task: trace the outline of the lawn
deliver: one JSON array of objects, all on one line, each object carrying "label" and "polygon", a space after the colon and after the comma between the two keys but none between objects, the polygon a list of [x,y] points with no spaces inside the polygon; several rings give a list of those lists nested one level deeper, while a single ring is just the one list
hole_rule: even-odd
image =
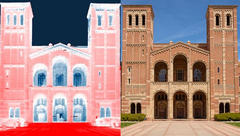
[{"label": "lawn", "polygon": [[127,126],[129,126],[137,123],[121,123],[121,128],[123,128]]},{"label": "lawn", "polygon": [[229,124],[233,125],[239,127],[240,127],[240,123],[226,123]]}]

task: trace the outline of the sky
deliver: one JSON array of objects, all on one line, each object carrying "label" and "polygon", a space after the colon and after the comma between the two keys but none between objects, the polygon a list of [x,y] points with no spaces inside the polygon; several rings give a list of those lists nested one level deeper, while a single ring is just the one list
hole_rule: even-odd
[{"label": "sky", "polygon": [[[121,0],[121,4],[130,5],[135,5],[150,4],[153,6],[153,10],[155,15],[154,22],[154,43],[168,43],[172,40],[174,43],[179,41],[186,42],[189,40],[192,43],[206,43],[206,19],[205,17],[207,10],[208,5],[239,5],[238,10],[238,45],[239,51],[240,41],[240,33],[239,35],[240,27],[240,0]],[[240,50],[238,56],[239,61],[240,59]]]},{"label": "sky", "polygon": [[33,45],[47,45],[50,43],[55,44],[61,42],[65,44],[71,43],[72,46],[81,45],[87,45],[87,14],[90,3],[120,3],[120,0],[0,0],[0,2],[31,2],[34,17],[33,18]]}]

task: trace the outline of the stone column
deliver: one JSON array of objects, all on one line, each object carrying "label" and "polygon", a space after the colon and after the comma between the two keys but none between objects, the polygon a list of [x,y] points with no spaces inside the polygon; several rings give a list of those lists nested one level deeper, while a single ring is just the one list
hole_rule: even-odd
[{"label": "stone column", "polygon": [[[169,95],[168,95],[168,118],[169,120],[173,120],[173,96],[172,96],[172,93],[169,93]],[[171,84],[173,84],[171,83],[169,84],[169,88],[171,88]],[[171,90],[169,89],[169,90]],[[169,92],[171,92],[169,91]]]},{"label": "stone column", "polygon": [[193,95],[190,93],[189,96],[188,100],[187,98],[188,102],[188,118],[189,120],[193,120],[193,100],[191,96]]}]

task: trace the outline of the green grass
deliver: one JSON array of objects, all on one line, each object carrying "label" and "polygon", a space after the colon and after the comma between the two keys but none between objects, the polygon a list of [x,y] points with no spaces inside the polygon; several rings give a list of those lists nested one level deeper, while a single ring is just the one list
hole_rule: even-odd
[{"label": "green grass", "polygon": [[240,123],[226,123],[232,125],[239,127],[240,127]]},{"label": "green grass", "polygon": [[127,126],[129,126],[137,123],[121,123],[121,128],[123,128]]}]

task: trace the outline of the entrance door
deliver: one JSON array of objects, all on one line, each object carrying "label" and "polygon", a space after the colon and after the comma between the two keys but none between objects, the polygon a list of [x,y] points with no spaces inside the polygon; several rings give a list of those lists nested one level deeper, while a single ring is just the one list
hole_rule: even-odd
[{"label": "entrance door", "polygon": [[161,118],[165,118],[165,107],[164,109],[160,109],[159,116]]},{"label": "entrance door", "polygon": [[177,108],[177,118],[183,118],[184,116],[184,108]]},{"label": "entrance door", "polygon": [[201,118],[201,108],[195,108],[195,118]]}]

